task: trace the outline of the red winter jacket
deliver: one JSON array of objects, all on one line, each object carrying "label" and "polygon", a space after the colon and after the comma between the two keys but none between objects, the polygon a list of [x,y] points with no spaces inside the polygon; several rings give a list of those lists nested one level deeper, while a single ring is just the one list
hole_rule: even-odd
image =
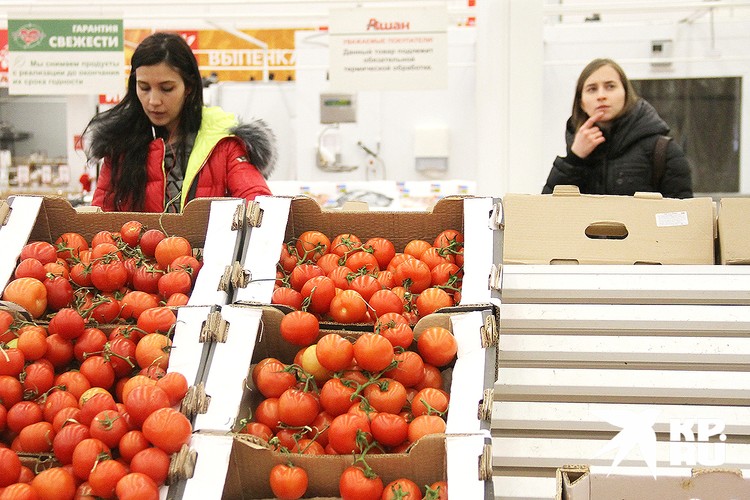
[{"label": "red winter jacket", "polygon": [[[204,108],[201,127],[197,135],[189,158],[182,189],[182,210],[187,202],[194,198],[205,197],[233,197],[251,200],[260,195],[272,195],[263,177],[271,172],[276,155],[273,134],[260,120],[239,126],[233,114],[225,112],[218,107]],[[161,139],[155,139],[150,143],[147,159],[147,178],[143,212],[164,212],[166,178],[164,168],[165,142]],[[115,211],[110,162],[106,157],[100,171],[92,201],[92,205],[101,207],[104,211]],[[126,204],[120,211],[133,211]]]}]

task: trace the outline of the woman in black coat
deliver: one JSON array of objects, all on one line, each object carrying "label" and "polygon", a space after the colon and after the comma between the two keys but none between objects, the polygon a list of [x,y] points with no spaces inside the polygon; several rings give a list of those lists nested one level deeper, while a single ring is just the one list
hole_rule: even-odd
[{"label": "woman in black coat", "polygon": [[648,102],[638,96],[621,67],[611,59],[595,59],[585,67],[578,79],[572,113],[566,125],[567,157],[556,157],[542,193],[551,193],[556,185],[577,185],[583,194],[632,195],[636,192],[660,192],[664,197],[677,198],[693,197],[690,165],[681,148],[673,141],[668,141],[663,173],[654,186],[654,150],[658,138],[669,133],[669,127]]}]

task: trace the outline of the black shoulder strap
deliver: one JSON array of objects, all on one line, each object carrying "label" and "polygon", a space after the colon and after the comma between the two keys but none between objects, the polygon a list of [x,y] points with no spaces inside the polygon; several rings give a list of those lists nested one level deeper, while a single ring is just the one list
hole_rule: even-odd
[{"label": "black shoulder strap", "polygon": [[666,156],[668,144],[671,139],[669,136],[660,135],[657,139],[654,147],[652,159],[652,185],[656,191],[659,191],[661,181],[665,171],[666,165]]}]

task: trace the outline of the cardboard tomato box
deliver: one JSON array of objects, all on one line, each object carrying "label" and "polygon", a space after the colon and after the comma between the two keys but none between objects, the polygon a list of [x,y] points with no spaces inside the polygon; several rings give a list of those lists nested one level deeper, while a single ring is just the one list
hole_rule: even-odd
[{"label": "cardboard tomato box", "polygon": [[196,199],[187,204],[182,214],[164,214],[127,212],[78,211],[64,198],[35,196],[11,196],[0,214],[5,213],[0,232],[3,243],[0,253],[0,284],[4,288],[12,276],[18,258],[24,245],[32,241],[44,241],[52,243],[64,232],[78,232],[89,242],[98,231],[119,231],[124,223],[133,220],[139,221],[148,228],[162,228],[167,234],[185,237],[194,249],[200,249],[203,256],[203,266],[192,291],[189,303],[194,305],[223,304],[228,302],[230,289],[221,284],[228,267],[237,261],[242,236],[241,225],[236,220],[243,218],[245,211],[245,200],[231,198],[213,199]]},{"label": "cardboard tomato box", "polygon": [[507,264],[714,264],[714,245],[716,229],[714,206],[711,198],[669,199],[653,193],[638,193],[634,196],[592,195],[581,195],[575,186],[558,186],[552,195],[507,194],[503,199],[504,233],[503,262]]},{"label": "cardboard tomato box", "polygon": [[750,234],[747,229],[750,222],[750,199],[744,198],[722,198],[719,203],[718,216],[718,240],[720,259],[720,263],[724,265],[745,265],[750,264]]},{"label": "cardboard tomato box", "polygon": [[[344,209],[324,209],[313,199],[301,196],[292,198],[258,198],[258,202],[263,211],[261,228],[254,228],[244,246],[244,253],[241,262],[251,276],[249,282],[237,290],[233,302],[251,304],[270,304],[274,281],[282,243],[293,241],[307,230],[320,231],[331,239],[340,234],[353,233],[364,242],[373,237],[383,237],[392,241],[397,252],[402,252],[409,240],[420,239],[432,243],[438,234],[445,229],[456,229],[464,235],[464,272],[461,305],[499,303],[498,294],[487,285],[493,263],[500,263],[502,232],[499,223],[499,204],[491,197],[450,197],[439,200],[430,211],[418,212],[368,211],[366,205]],[[281,241],[276,237],[284,230]]]},{"label": "cardboard tomato box", "polygon": [[[194,420],[195,435],[190,447],[198,447],[194,439],[199,435],[207,447],[218,447],[217,457],[227,457],[228,465],[216,460],[213,482],[222,470],[227,471],[223,498],[270,498],[268,474],[273,465],[287,461],[290,456],[275,451],[253,437],[237,434],[231,444],[218,442],[213,436],[229,436],[238,431],[262,398],[252,385],[251,368],[264,357],[274,357],[286,363],[292,362],[298,348],[280,337],[279,326],[284,314],[276,308],[231,304],[214,309],[220,318],[202,323],[201,316],[206,312],[197,308],[180,310],[180,314],[195,314],[195,318],[181,317],[186,324],[176,332],[175,341],[187,345],[195,345],[195,341],[184,342],[186,338],[195,339],[201,329],[205,330],[209,322],[222,325],[212,329],[224,332],[203,348],[202,365],[195,377],[202,379],[199,400],[205,401],[203,408],[188,410]],[[455,476],[456,495],[461,496],[459,484],[470,491],[491,490],[491,452],[489,430],[492,396],[485,393],[495,380],[495,345],[486,345],[495,341],[494,314],[489,310],[429,315],[415,327],[415,336],[430,326],[447,326],[456,336],[459,348],[457,359],[444,378],[459,390],[452,391],[446,433],[418,441],[408,454],[372,455],[367,461],[386,482],[405,474],[421,485],[428,482]],[[294,456],[295,463],[307,464],[313,477],[307,496],[338,497],[338,475],[352,460],[352,456]],[[180,369],[184,359],[196,356],[183,354],[170,359],[170,368]],[[486,460],[483,476],[479,472],[479,455]],[[191,479],[187,484],[196,487],[202,482]],[[451,476],[450,460],[457,472]],[[467,466],[475,472],[467,475]],[[350,332],[354,337],[362,332]]]},{"label": "cardboard tomato box", "polygon": [[658,469],[655,479],[648,470],[641,468],[631,469],[624,467],[615,472],[605,468],[582,466],[570,466],[557,469],[557,491],[556,500],[594,500],[608,498],[615,498],[623,500],[693,500],[697,499],[730,500],[750,497],[750,480],[746,478],[741,470],[701,468],[696,469],[668,468]]}]

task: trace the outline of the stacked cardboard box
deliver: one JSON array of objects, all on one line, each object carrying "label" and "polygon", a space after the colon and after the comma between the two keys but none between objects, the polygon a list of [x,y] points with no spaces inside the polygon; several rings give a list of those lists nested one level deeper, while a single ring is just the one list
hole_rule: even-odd
[{"label": "stacked cardboard box", "polygon": [[[272,496],[268,482],[269,471],[274,465],[288,461],[289,456],[245,436],[227,437],[240,428],[260,400],[251,380],[252,367],[263,358],[271,356],[289,363],[298,349],[281,338],[279,328],[283,313],[272,307],[235,304],[222,307],[217,324],[223,333],[202,348],[208,350],[199,369],[200,389],[195,397],[196,408],[185,410],[193,415],[195,432],[191,445],[199,454],[192,478],[185,484],[185,492],[191,498],[201,492],[205,498],[267,498]],[[451,405],[445,434],[424,437],[407,454],[373,455],[367,461],[386,483],[404,475],[421,485],[447,479],[450,492],[470,498],[492,498],[489,425],[491,401],[484,402],[485,391],[494,381],[496,352],[492,332],[486,332],[487,325],[494,324],[495,318],[492,310],[430,315],[415,327],[415,337],[428,326],[443,325],[451,329],[459,343],[459,356],[451,371]],[[352,460],[350,456],[297,456],[294,461],[309,470],[310,482],[308,496],[335,497],[338,493],[338,475]],[[195,344],[202,328],[200,318],[207,311],[186,307],[179,312],[192,315],[176,333],[175,342],[182,346]],[[183,358],[195,359],[194,353],[174,359],[176,370],[183,366]],[[201,461],[201,448],[211,453],[211,461]]]},{"label": "stacked cardboard box", "polygon": [[[743,383],[749,382],[750,276],[745,270],[714,265],[713,208],[710,201],[616,197],[562,196],[509,196],[504,199],[505,232],[504,261],[494,284],[502,293],[500,312],[499,368],[492,425],[496,495],[502,498],[708,498],[692,487],[699,482],[716,484],[715,476],[692,480],[690,468],[718,466],[738,471],[750,465],[750,430],[747,426],[749,397]],[[723,490],[736,499],[746,496],[747,480]],[[616,483],[624,475],[625,494]],[[603,236],[591,232],[606,226]],[[672,225],[660,225],[659,220],[676,222]],[[668,475],[681,477],[669,482]]]}]

